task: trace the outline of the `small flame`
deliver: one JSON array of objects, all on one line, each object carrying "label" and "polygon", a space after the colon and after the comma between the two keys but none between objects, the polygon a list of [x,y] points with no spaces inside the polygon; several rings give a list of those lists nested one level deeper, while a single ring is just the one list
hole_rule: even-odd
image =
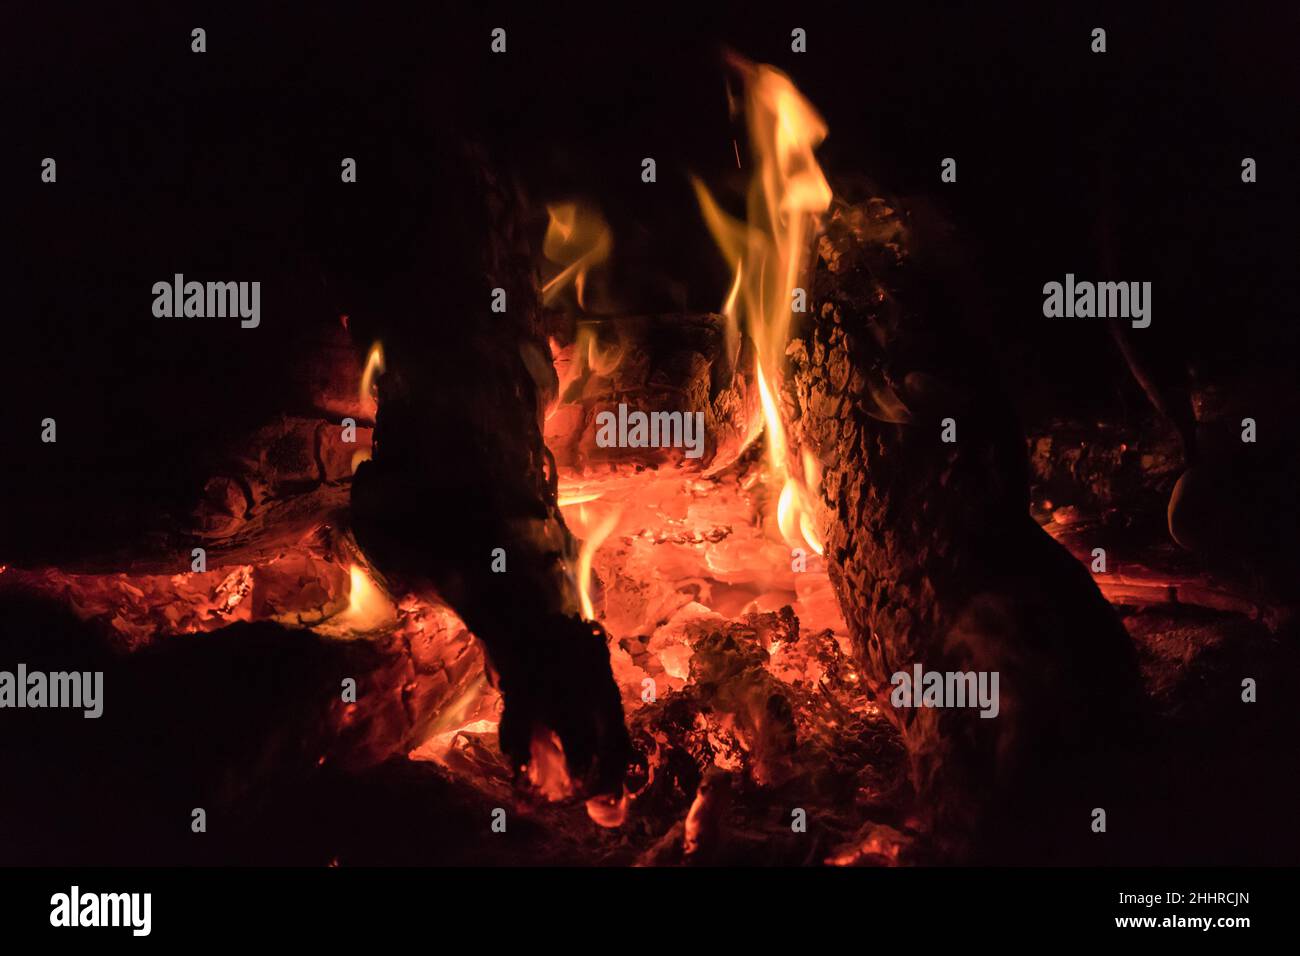
[{"label": "small flame", "polygon": [[741,291],[743,270],[743,259],[737,259],[734,279],[730,290],[722,308],[722,314],[725,320],[724,333],[724,341],[725,353],[733,368],[738,360],[740,345],[740,336],[739,321],[737,313],[737,304]]},{"label": "small flame", "polygon": [[782,417],[760,363],[756,368],[756,376],[766,431],[766,439],[769,465],[783,472],[786,468],[787,449],[785,432]]},{"label": "small flame", "polygon": [[573,786],[567,771],[564,752],[560,739],[553,731],[535,726],[530,743],[530,756],[527,768],[528,782],[550,802],[562,800],[572,795]]},{"label": "small flame", "polygon": [[558,506],[562,508],[581,504],[600,499],[603,493],[601,492],[592,492],[590,493],[578,493],[568,494],[560,493],[557,500]]},{"label": "small flame", "polygon": [[567,520],[582,538],[578,564],[577,577],[583,619],[595,621],[595,611],[590,595],[592,562],[596,552],[613,531],[621,515],[622,508],[617,506],[607,511],[598,519],[590,514],[586,504],[578,504],[578,513]]},{"label": "small flame", "polygon": [[802,474],[796,473],[777,399],[793,318],[793,296],[807,267],[807,258],[819,215],[829,208],[832,192],[813,153],[828,132],[824,122],[784,72],[734,56],[729,60],[744,79],[749,136],[756,165],[747,196],[746,221],[742,223],[727,215],[698,180],[694,185],[704,219],[726,260],[737,263],[734,282],[722,310],[730,326],[741,320],[757,351],[756,377],[766,432],[768,477],[782,487],[778,502],[778,528],[790,546],[806,545],[820,555],[823,545],[813,516],[821,469],[805,450]]},{"label": "small flame", "polygon": [[610,829],[620,827],[626,820],[630,802],[629,796],[625,789],[619,798],[611,795],[604,795],[591,798],[586,801],[586,808],[589,818],[599,826]]},{"label": "small flame", "polygon": [[560,272],[541,288],[544,305],[552,305],[570,284],[574,286],[578,307],[585,310],[585,295],[587,278],[590,270],[608,260],[612,244],[612,235],[604,219],[593,209],[571,202],[547,205],[549,223],[543,240],[542,251],[546,259],[562,267]]},{"label": "small flame", "polygon": [[567,351],[554,339],[550,340],[552,359],[557,370],[558,386],[555,399],[545,414],[548,421],[557,412],[573,384],[592,374],[607,377],[614,371],[623,359],[625,348],[621,341],[603,348],[599,344],[597,331],[590,323],[579,322],[573,346]]},{"label": "small flame", "polygon": [[384,354],[381,342],[376,341],[369,350],[360,382],[359,396],[362,407],[367,410],[372,417],[377,408],[377,395],[375,391],[375,379],[385,371]]},{"label": "small flame", "polygon": [[576,350],[583,354],[584,367],[601,376],[609,376],[621,363],[625,349],[621,341],[603,348],[599,344],[596,330],[590,326],[582,326],[578,331]]},{"label": "small flame", "polygon": [[349,569],[350,585],[348,607],[340,617],[340,622],[356,632],[364,632],[377,629],[393,621],[397,611],[387,596],[360,565],[353,563]]}]

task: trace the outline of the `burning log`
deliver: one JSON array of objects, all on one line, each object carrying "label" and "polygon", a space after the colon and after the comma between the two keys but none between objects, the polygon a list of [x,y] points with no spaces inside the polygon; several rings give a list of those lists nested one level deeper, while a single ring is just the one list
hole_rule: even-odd
[{"label": "burning log", "polygon": [[[352,488],[352,518],[358,542],[375,568],[398,593],[438,594],[454,608],[485,646],[505,704],[500,727],[501,745],[518,769],[532,761],[534,741],[558,734],[571,776],[593,794],[620,790],[630,748],[602,627],[581,619],[574,570],[577,549],[558,508],[556,467],[541,438],[544,400],[558,388],[541,333],[540,309],[517,213],[521,203],[477,155],[442,155],[440,171],[464,207],[419,227],[414,265],[362,277],[353,319],[372,337],[383,341],[384,371],[378,379],[379,405],[372,458],[359,466]],[[454,280],[433,291],[426,282],[427,270],[440,263]],[[493,300],[506,302],[504,313],[489,311]]]},{"label": "burning log", "polygon": [[[508,705],[501,726],[503,746],[518,763],[527,762],[536,724],[557,731],[576,776],[592,771],[600,788],[617,789],[626,762],[627,740],[602,630],[581,620],[573,569],[577,548],[557,510],[555,466],[541,440],[541,410],[558,385],[546,349],[529,251],[517,213],[522,204],[470,150],[416,147],[393,151],[394,167],[366,197],[318,203],[316,233],[343,324],[315,325],[294,340],[298,350],[275,379],[262,379],[267,400],[237,418],[194,430],[204,441],[177,449],[177,461],[129,503],[134,521],[113,521],[110,533],[83,541],[32,529],[4,552],[11,582],[68,599],[85,616],[107,621],[121,643],[137,648],[161,634],[214,630],[231,622],[267,619],[312,627],[349,605],[347,562],[371,565],[396,598],[415,593],[428,605],[453,604],[486,646]],[[377,381],[382,411],[374,429],[374,406],[357,400],[358,352],[381,339],[387,363]],[[434,219],[433,187],[459,206]],[[59,487],[37,509],[57,512]],[[452,279],[433,287],[428,276],[441,267]],[[505,313],[492,310],[498,289]],[[373,452],[355,480],[352,469]]]},{"label": "burning log", "polygon": [[999,673],[1001,713],[993,720],[963,709],[881,707],[901,731],[910,755],[912,784],[928,805],[939,843],[984,856],[1007,848],[973,845],[969,834],[1000,817],[1008,825],[1043,795],[1090,778],[1072,778],[1072,765],[1113,745],[1138,707],[1139,688],[1130,638],[1084,568],[1034,523],[1029,514],[1026,444],[996,386],[986,377],[976,339],[962,324],[961,304],[932,297],[908,222],[885,201],[874,198],[863,205],[837,204],[820,239],[811,292],[812,316],[788,350],[793,374],[784,397],[796,442],[815,454],[824,471],[816,518],[825,536],[825,556],[864,673],[878,698],[897,700],[891,677],[920,663],[926,671]]},{"label": "burning log", "polygon": [[[322,526],[344,527],[354,455],[370,448],[371,428],[355,392],[361,369],[345,328],[333,321],[300,330],[297,360],[286,365],[283,383],[276,387],[273,410],[251,423],[213,413],[203,421],[204,441],[191,445],[178,442],[167,463],[119,494],[116,486],[123,482],[123,463],[112,460],[101,461],[89,482],[83,473],[78,509],[65,508],[69,495],[59,474],[35,469],[13,478],[30,508],[8,516],[0,560],[18,567],[51,568],[74,574],[174,575],[193,571],[193,548],[203,548],[208,570],[268,563],[295,549]],[[91,512],[89,520],[109,524],[98,512],[128,516],[101,533],[82,535],[55,533],[36,535],[42,521],[65,521],[76,510]],[[114,495],[111,504],[99,504],[100,484]]]},{"label": "burning log", "polygon": [[[20,592],[0,589],[0,611],[8,625],[0,637],[0,656],[40,672],[89,671],[102,673],[101,716],[84,722],[81,712],[8,711],[0,726],[0,746],[16,765],[35,769],[52,752],[64,757],[40,773],[45,786],[6,786],[0,797],[0,816],[9,860],[56,861],[115,861],[191,860],[225,848],[178,845],[172,834],[188,834],[189,808],[200,805],[221,830],[223,844],[265,811],[267,800],[285,792],[314,793],[333,772],[365,773],[423,740],[448,700],[457,699],[481,680],[482,656],[475,645],[452,616],[428,620],[417,639],[394,635],[372,640],[338,641],[268,622],[239,623],[200,639],[160,640],[131,654],[117,654],[63,608]],[[95,812],[84,812],[83,797],[95,794]],[[443,653],[448,639],[456,642],[458,657]],[[50,840],[49,833],[67,831],[67,842]],[[68,804],[50,795],[75,795]]]},{"label": "burning log", "polygon": [[[556,365],[561,387],[556,404],[546,414],[545,439],[567,484],[595,481],[619,468],[621,481],[660,468],[713,473],[730,465],[758,432],[761,420],[752,374],[739,374],[726,350],[726,320],[719,314],[584,318],[572,327],[557,329]],[[624,427],[629,417],[642,417],[646,424],[643,435]],[[615,444],[610,444],[611,430],[602,426],[614,425]],[[752,364],[752,355],[744,354],[740,362]]]}]

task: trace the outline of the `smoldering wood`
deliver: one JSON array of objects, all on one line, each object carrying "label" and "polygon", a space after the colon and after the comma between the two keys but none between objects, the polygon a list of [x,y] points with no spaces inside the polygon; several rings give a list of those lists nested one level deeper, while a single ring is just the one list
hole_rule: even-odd
[{"label": "smoldering wood", "polygon": [[[433,729],[441,706],[481,680],[482,656],[467,634],[455,635],[459,654],[430,653],[427,640],[374,639],[342,642],[267,622],[237,624],[203,639],[162,640],[131,654],[116,653],[64,609],[26,594],[0,590],[0,604],[11,627],[4,634],[5,652],[46,670],[83,669],[104,674],[104,710],[97,720],[85,721],[79,712],[9,712],[0,729],[6,754],[20,766],[45,769],[46,786],[8,787],[4,795],[6,821],[28,820],[23,828],[5,827],[7,858],[45,860],[59,851],[50,845],[48,827],[31,827],[29,822],[54,813],[69,837],[64,846],[82,862],[150,860],[174,851],[177,859],[222,855],[219,846],[178,846],[178,838],[189,837],[189,809],[203,806],[218,843],[236,839],[252,813],[265,812],[269,794],[288,795],[302,821],[314,819],[313,790],[334,773],[362,774],[392,758],[401,759]],[[72,812],[60,802],[60,793],[77,802],[93,793],[95,812]],[[356,683],[355,701],[343,697],[344,680]]]},{"label": "smoldering wood", "polygon": [[[906,217],[880,198],[858,205],[837,204],[818,244],[812,283],[812,314],[788,351],[792,370],[785,397],[795,439],[816,453],[825,470],[818,519],[825,535],[827,562],[858,657],[885,713],[897,724],[910,753],[912,783],[928,807],[938,840],[962,854],[984,853],[969,840],[978,825],[986,838],[999,828],[984,826],[995,816],[1025,824],[1038,796],[1060,792],[1044,785],[1056,769],[1065,780],[1072,764],[1112,745],[1141,705],[1132,641],[1084,568],[1030,519],[1026,442],[991,375],[961,298],[933,279],[933,257],[918,255]],[[890,705],[891,676],[919,662],[928,670],[1000,672],[1001,714],[984,720],[974,710],[896,709]],[[955,422],[957,441],[941,441],[944,419]]]},{"label": "smoldering wood", "polygon": [[[641,472],[663,469],[711,473],[730,465],[761,425],[761,412],[752,373],[752,355],[748,345],[741,356],[740,368],[726,353],[726,318],[715,313],[590,317],[585,319],[550,316],[547,325],[560,349],[556,357],[557,371],[564,382],[563,393],[546,417],[545,437],[562,475],[576,479],[597,478],[617,468],[628,481]],[[645,413],[675,412],[704,414],[704,450],[698,459],[687,458],[680,447],[602,448],[597,445],[597,415],[608,410],[616,413],[620,404]]]},{"label": "smoldering wood", "polygon": [[[130,459],[106,458],[79,469],[77,490],[70,493],[56,455],[19,463],[33,472],[16,476],[26,506],[5,515],[15,533],[2,536],[0,561],[19,567],[56,567],[69,573],[188,574],[194,547],[206,549],[210,568],[272,560],[320,525],[344,526],[353,455],[370,448],[371,424],[357,394],[363,359],[336,316],[300,330],[295,353],[276,380],[256,386],[270,396],[251,424],[244,415],[225,417],[220,400],[193,410],[201,436],[191,442],[160,436],[155,452]],[[77,449],[90,436],[65,431],[62,438]],[[354,443],[345,441],[343,423],[349,418],[357,424]],[[86,533],[77,533],[78,516],[87,524]]]},{"label": "smoldering wood", "polygon": [[[357,539],[370,562],[398,591],[439,595],[451,605],[486,647],[505,704],[499,740],[517,767],[528,762],[532,737],[544,728],[559,734],[573,778],[593,791],[619,790],[630,748],[602,627],[581,621],[574,569],[578,549],[556,505],[556,466],[541,438],[545,400],[557,387],[542,329],[536,282],[521,220],[524,202],[477,152],[438,153],[443,188],[459,206],[413,228],[406,266],[359,278],[357,293],[368,311],[363,324],[384,346],[385,372],[378,380],[379,404],[372,458],[360,465],[352,485],[351,518]],[[489,312],[495,287],[506,290],[507,312]],[[493,571],[494,555],[504,552],[506,571]],[[427,278],[434,267],[447,280],[434,287]]]},{"label": "smoldering wood", "polygon": [[[628,756],[628,741],[601,627],[581,621],[573,570],[577,549],[556,504],[556,468],[542,440],[542,409],[557,387],[541,320],[522,198],[481,153],[448,137],[413,137],[391,155],[392,169],[362,196],[348,193],[322,207],[316,228],[337,311],[348,316],[352,361],[341,362],[333,324],[322,343],[307,335],[288,370],[257,379],[256,394],[240,394],[241,414],[230,421],[208,405],[189,427],[207,446],[176,445],[178,457],[149,472],[149,481],[123,491],[124,477],[86,486],[84,503],[104,528],[91,537],[75,535],[76,515],[59,508],[72,468],[42,497],[42,482],[18,480],[54,522],[25,521],[0,558],[27,567],[55,566],[68,571],[176,574],[190,571],[193,547],[207,549],[209,567],[264,563],[298,546],[322,525],[354,532],[368,562],[396,594],[408,591],[451,604],[485,645],[507,704],[501,723],[501,743],[518,765],[527,760],[533,730],[545,726],[559,733],[576,779],[589,776],[594,787],[617,790]],[[381,412],[372,433],[359,417],[357,450],[341,442],[350,368],[359,376],[360,360],[375,340],[382,341],[387,362],[378,386]],[[350,478],[352,456],[371,438],[374,458]],[[505,314],[488,310],[494,288],[507,290]],[[507,573],[490,571],[496,548],[506,552]],[[262,425],[250,431],[242,425],[260,406]],[[201,435],[205,420],[218,422],[210,435]]]}]

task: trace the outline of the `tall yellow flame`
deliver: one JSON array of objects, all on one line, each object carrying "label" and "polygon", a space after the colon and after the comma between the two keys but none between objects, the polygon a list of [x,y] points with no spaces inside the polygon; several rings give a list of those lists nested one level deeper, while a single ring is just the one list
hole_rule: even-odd
[{"label": "tall yellow flame", "polygon": [[598,516],[583,503],[577,503],[577,514],[566,515],[566,521],[582,539],[577,570],[577,579],[583,619],[595,621],[595,609],[590,595],[593,558],[597,551],[614,530],[621,516],[622,506],[612,505]]},{"label": "tall yellow flame", "polygon": [[768,478],[782,487],[778,504],[778,528],[790,546],[806,545],[820,554],[823,546],[813,519],[813,497],[821,479],[815,459],[805,452],[801,462],[791,461],[791,451],[777,400],[793,318],[794,295],[807,268],[810,245],[819,217],[829,206],[833,195],[813,152],[827,134],[827,126],[785,73],[732,55],[730,62],[743,78],[745,110],[755,169],[748,188],[745,223],[726,215],[700,181],[693,182],[704,219],[726,260],[737,263],[733,286],[722,309],[729,323],[740,322],[754,343],[757,356],[756,375],[767,438]]}]

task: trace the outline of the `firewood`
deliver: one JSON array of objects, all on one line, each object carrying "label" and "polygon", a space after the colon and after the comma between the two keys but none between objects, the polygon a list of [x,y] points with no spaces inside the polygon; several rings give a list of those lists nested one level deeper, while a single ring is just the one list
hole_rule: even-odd
[{"label": "firewood", "polygon": [[[792,365],[785,397],[797,441],[815,453],[824,470],[818,520],[825,536],[827,563],[865,676],[910,751],[912,783],[927,805],[937,839],[960,853],[982,853],[969,839],[977,827],[990,839],[995,809],[1008,821],[1041,793],[1052,768],[1112,744],[1138,706],[1137,669],[1129,636],[1084,569],[1029,517],[1027,444],[990,375],[977,337],[967,331],[958,297],[943,301],[925,259],[916,255],[907,219],[881,198],[863,204],[835,206],[819,243],[812,285],[812,316],[787,352]],[[894,708],[890,703],[891,677],[920,663],[928,670],[1000,672],[1001,715],[983,720],[975,710]],[[941,440],[948,425],[956,426],[955,442]]]},{"label": "firewood", "polygon": [[[534,733],[544,730],[559,734],[572,778],[592,792],[619,791],[631,750],[602,628],[581,620],[574,573],[577,547],[559,512],[555,464],[541,438],[545,399],[556,385],[547,354],[537,293],[518,221],[522,203],[509,184],[496,178],[481,155],[450,152],[436,157],[450,192],[462,197],[465,214],[426,222],[415,244],[429,263],[442,262],[450,279],[437,290],[429,287],[425,270],[398,269],[361,278],[356,293],[368,311],[360,324],[384,344],[385,368],[377,383],[379,402],[373,457],[359,466],[352,485],[351,521],[366,557],[397,593],[436,594],[452,606],[485,647],[504,700],[500,743],[518,769],[528,763]],[[504,289],[505,312],[490,312],[494,289]]]},{"label": "firewood", "polygon": [[[737,374],[732,359],[725,354],[725,320],[718,314],[690,314],[585,318],[579,321],[551,320],[559,350],[555,360],[563,391],[547,413],[545,436],[563,478],[574,481],[596,480],[617,470],[622,482],[662,469],[714,473],[728,466],[757,434],[761,419],[757,391],[750,372]],[[601,414],[619,415],[620,407],[649,416],[702,414],[704,440],[698,454],[666,440],[610,446],[600,441]]]}]

